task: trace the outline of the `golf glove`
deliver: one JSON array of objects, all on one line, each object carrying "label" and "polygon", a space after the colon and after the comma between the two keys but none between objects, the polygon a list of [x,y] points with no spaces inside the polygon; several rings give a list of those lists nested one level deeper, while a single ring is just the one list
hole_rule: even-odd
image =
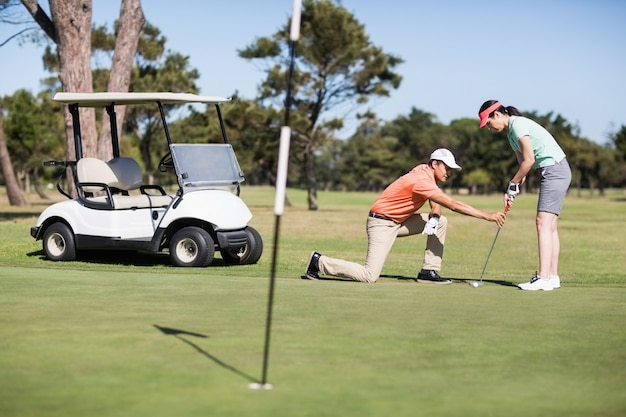
[{"label": "golf glove", "polygon": [[510,206],[514,201],[516,197],[520,192],[520,184],[511,182],[510,181],[505,194],[505,203]]},{"label": "golf glove", "polygon": [[433,216],[427,221],[423,231],[422,234],[427,235],[431,235],[435,234],[439,221],[439,216]]}]

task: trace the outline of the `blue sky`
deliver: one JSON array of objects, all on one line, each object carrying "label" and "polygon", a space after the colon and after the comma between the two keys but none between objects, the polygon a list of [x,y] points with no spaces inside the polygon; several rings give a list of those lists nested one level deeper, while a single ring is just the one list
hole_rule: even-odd
[{"label": "blue sky", "polygon": [[[369,104],[382,120],[390,120],[400,115],[407,115],[413,107],[434,114],[443,124],[462,117],[476,118],[478,108],[486,99],[498,99],[523,111],[555,112],[580,128],[581,135],[599,143],[606,143],[608,135],[626,124],[626,2],[619,0],[549,0],[487,1],[441,0],[437,1],[407,0],[343,0],[341,4],[363,23],[372,43],[389,53],[402,57],[406,62],[396,69],[403,77],[402,86],[389,97]],[[228,96],[237,91],[245,98],[253,98],[263,77],[261,69],[237,56],[237,50],[245,47],[259,36],[269,36],[290,18],[293,0],[190,0],[173,2],[169,0],[143,0],[144,15],[168,37],[167,48],[190,57],[191,66],[199,70],[201,77],[198,83],[202,94]],[[11,42],[0,49],[0,95],[7,95],[22,87],[36,93],[40,88],[39,80],[45,77],[41,62],[42,49],[31,44],[21,45]],[[118,15],[120,0],[93,0],[93,22],[111,25]],[[0,43],[10,36],[15,29],[3,23],[0,27]],[[347,138],[357,123],[352,114],[345,118],[348,128],[341,133]]]}]

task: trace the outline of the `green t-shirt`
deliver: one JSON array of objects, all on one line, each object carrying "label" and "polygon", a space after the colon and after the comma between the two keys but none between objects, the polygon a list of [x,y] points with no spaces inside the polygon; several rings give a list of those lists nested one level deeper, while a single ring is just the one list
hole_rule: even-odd
[{"label": "green t-shirt", "polygon": [[559,162],[565,158],[565,154],[552,135],[543,127],[534,121],[528,118],[520,116],[510,116],[507,136],[510,144],[513,150],[521,152],[519,138],[526,136],[530,137],[532,147],[535,160],[534,168],[541,168],[553,165]]}]

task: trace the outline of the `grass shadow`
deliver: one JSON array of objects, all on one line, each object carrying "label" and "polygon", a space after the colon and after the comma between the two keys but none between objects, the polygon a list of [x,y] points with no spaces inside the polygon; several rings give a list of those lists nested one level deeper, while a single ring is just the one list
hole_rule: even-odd
[{"label": "grass shadow", "polygon": [[198,333],[184,330],[165,327],[154,324],[153,326],[166,336],[172,336],[196,350],[199,353],[223,368],[232,372],[252,382],[260,382],[259,380],[222,361],[183,336],[187,336],[201,338],[208,338],[208,336]]},{"label": "grass shadow", "polygon": [[[482,280],[485,284],[486,283],[510,287],[518,288],[517,284],[513,283],[509,281],[502,280],[488,279],[484,279]],[[450,278],[453,282],[454,283],[462,283],[470,285],[471,282],[479,281],[479,279],[473,278],[454,278],[450,277]]]},{"label": "grass shadow", "polygon": [[[321,281],[329,281],[348,282],[358,282],[347,278],[335,277],[328,277],[320,276],[318,280]],[[311,280],[304,275],[299,276],[303,280],[307,280],[314,281],[316,280]]]},{"label": "grass shadow", "polygon": [[[161,266],[178,268],[172,265],[171,260],[168,254],[160,253],[151,253],[128,250],[109,250],[105,251],[91,250],[83,250],[78,252],[77,257],[77,261],[95,264],[109,264],[129,266]],[[226,263],[223,259],[216,257],[207,268],[216,267],[230,267],[235,265]],[[38,257],[41,261],[54,262],[47,259],[43,250],[38,250],[25,254],[29,257]]]},{"label": "grass shadow", "polygon": [[39,216],[39,213],[31,212],[23,211],[25,212],[8,212],[0,213],[0,222],[7,221],[13,221],[32,218],[35,218]]},{"label": "grass shadow", "polygon": [[[503,280],[487,279],[483,279],[483,283],[488,283],[498,285],[517,288],[517,284],[507,281]],[[394,279],[402,281],[416,281],[416,277],[410,277],[399,275],[395,275],[383,274],[380,278]],[[471,282],[478,281],[478,279],[474,278],[465,278],[445,277],[453,281],[451,283],[460,283],[470,285]]]},{"label": "grass shadow", "polygon": [[381,273],[380,278],[391,279],[393,279],[401,281],[408,281],[415,282],[416,280],[416,276],[407,276],[391,274],[382,274]]}]

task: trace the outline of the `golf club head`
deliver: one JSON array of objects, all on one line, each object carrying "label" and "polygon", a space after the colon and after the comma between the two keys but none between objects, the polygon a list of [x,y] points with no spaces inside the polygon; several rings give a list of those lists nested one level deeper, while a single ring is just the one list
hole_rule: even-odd
[{"label": "golf club head", "polygon": [[476,288],[483,286],[485,284],[481,281],[472,281],[468,283],[473,287]]}]

